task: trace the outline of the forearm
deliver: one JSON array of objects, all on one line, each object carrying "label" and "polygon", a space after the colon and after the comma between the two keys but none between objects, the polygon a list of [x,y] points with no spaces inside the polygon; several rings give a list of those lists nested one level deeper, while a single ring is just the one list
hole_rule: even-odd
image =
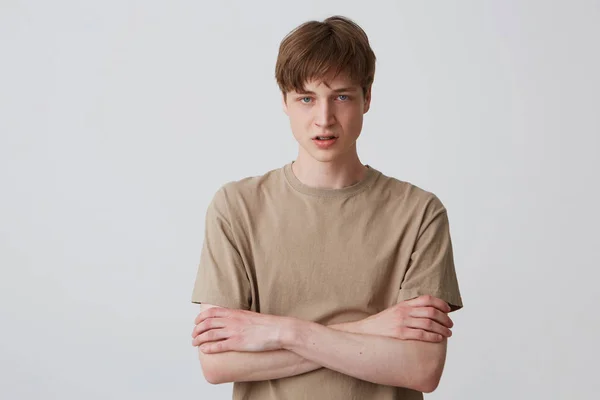
[{"label": "forearm", "polygon": [[426,392],[433,391],[439,382],[446,355],[446,340],[440,343],[429,343],[411,340],[401,340],[381,336],[360,334],[342,331],[310,322],[293,320],[290,327],[282,337],[282,347],[316,364],[360,379],[379,384],[405,387]]},{"label": "forearm", "polygon": [[[216,384],[230,382],[259,381],[283,378],[302,374],[319,369],[321,365],[305,358],[291,351],[283,349],[274,351],[260,352],[244,352],[230,351],[221,353],[205,354],[199,349],[199,356],[205,377],[209,382]],[[328,326],[329,329],[347,332],[359,332],[357,323],[349,323],[337,324]]]}]

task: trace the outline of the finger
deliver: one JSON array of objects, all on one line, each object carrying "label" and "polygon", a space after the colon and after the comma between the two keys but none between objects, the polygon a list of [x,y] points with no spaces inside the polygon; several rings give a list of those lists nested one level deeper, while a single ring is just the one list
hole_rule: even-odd
[{"label": "finger", "polygon": [[434,307],[441,311],[446,313],[451,311],[451,309],[447,302],[439,298],[435,297],[431,295],[422,295],[406,302],[411,306],[416,307],[425,307],[427,306]]},{"label": "finger", "polygon": [[453,328],[453,322],[450,317],[446,314],[433,307],[415,307],[410,310],[409,315],[416,318],[425,318],[434,320],[448,328]]},{"label": "finger", "polygon": [[201,334],[195,337],[192,342],[192,346],[199,346],[205,343],[213,342],[229,338],[231,334],[228,330],[224,329],[212,329]]},{"label": "finger", "polygon": [[226,325],[224,318],[208,318],[198,324],[193,328],[192,335],[193,338],[202,333],[208,330],[218,328],[224,328]]},{"label": "finger", "polygon": [[443,341],[443,336],[439,334],[425,331],[420,329],[406,328],[402,330],[403,334],[402,340],[414,340],[427,342],[431,342],[435,343]]},{"label": "finger", "polygon": [[433,296],[429,295],[423,295],[407,301],[405,303],[411,306],[416,307],[420,307],[431,306],[436,308],[443,312],[450,312],[451,310],[450,306],[443,300]]},{"label": "finger", "polygon": [[410,318],[405,322],[407,327],[420,329],[426,331],[443,335],[444,337],[448,337],[452,336],[452,331],[448,328],[437,322],[431,319],[425,318]]},{"label": "finger", "polygon": [[196,325],[208,318],[221,317],[226,317],[230,315],[232,311],[226,308],[217,307],[213,307],[202,312],[197,316],[194,322]]},{"label": "finger", "polygon": [[231,340],[224,340],[216,342],[208,343],[203,344],[199,347],[202,352],[206,354],[210,354],[223,352],[230,351],[231,343],[230,345]]}]

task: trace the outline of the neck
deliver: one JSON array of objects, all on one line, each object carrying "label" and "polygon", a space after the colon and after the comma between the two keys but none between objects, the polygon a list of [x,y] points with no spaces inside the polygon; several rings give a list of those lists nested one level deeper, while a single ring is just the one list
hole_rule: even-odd
[{"label": "neck", "polygon": [[355,153],[345,158],[341,158],[330,161],[320,161],[316,160],[309,155],[300,152],[297,158],[292,165],[292,171],[299,181],[308,186],[317,188],[328,189],[339,189],[356,184],[364,178],[366,174],[366,167],[360,161],[357,154]]}]

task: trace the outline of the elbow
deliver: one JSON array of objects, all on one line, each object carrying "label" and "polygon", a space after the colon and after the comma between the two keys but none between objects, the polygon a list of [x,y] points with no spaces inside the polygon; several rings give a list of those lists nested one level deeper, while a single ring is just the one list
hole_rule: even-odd
[{"label": "elbow", "polygon": [[233,380],[228,378],[224,371],[218,369],[213,367],[209,368],[202,367],[202,369],[205,380],[209,383],[215,385],[233,382]]},{"label": "elbow", "polygon": [[392,384],[395,386],[408,388],[424,393],[431,393],[436,390],[439,385],[441,378],[443,365],[438,365],[436,366],[420,368],[415,376],[414,374],[407,382],[406,376]]},{"label": "elbow", "polygon": [[414,382],[412,389],[425,393],[431,393],[436,390],[439,385],[441,378],[441,371],[433,370],[435,371],[423,371],[423,372],[420,378],[417,382]]},{"label": "elbow", "polygon": [[442,376],[444,365],[444,359],[440,360],[436,360],[429,365],[423,372],[421,378],[420,386],[419,390],[424,393],[431,393],[436,390],[439,385]]},{"label": "elbow", "polygon": [[216,385],[231,382],[227,377],[222,368],[220,364],[214,355],[200,355],[200,360],[202,372],[206,381],[211,384]]},{"label": "elbow", "polygon": [[205,362],[201,362],[201,366],[202,372],[204,377],[207,382],[214,385],[224,383],[224,382],[218,370],[217,370],[212,366],[206,364],[209,364]]},{"label": "elbow", "polygon": [[203,374],[207,382],[214,385],[221,384],[227,382],[215,371],[213,371],[207,370],[203,368]]},{"label": "elbow", "polygon": [[421,392],[426,393],[431,393],[436,390],[438,386],[440,381],[440,377],[429,377],[428,379],[424,380],[420,389]]},{"label": "elbow", "polygon": [[420,367],[417,373],[413,389],[426,393],[431,393],[437,389],[440,383],[445,364],[446,354],[446,342],[427,347],[434,351],[427,351],[422,353],[421,362],[419,363]]}]

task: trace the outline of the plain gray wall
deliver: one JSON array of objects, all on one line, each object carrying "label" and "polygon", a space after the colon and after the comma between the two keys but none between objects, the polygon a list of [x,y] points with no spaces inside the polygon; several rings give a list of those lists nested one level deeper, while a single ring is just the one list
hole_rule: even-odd
[{"label": "plain gray wall", "polygon": [[250,1],[0,1],[0,339],[0,399],[228,399],[232,385],[213,386],[204,381],[190,335],[199,306],[189,303],[202,243],[206,207],[217,188],[227,181],[264,173],[296,158],[296,148],[273,76],[278,46],[284,35],[303,21],[341,14],[353,18],[366,30],[378,58],[372,105],[359,142],[360,158],[383,172],[437,193],[449,210],[457,271],[466,308],[453,315],[455,326],[443,379],[432,399],[595,399],[600,391],[598,372],[599,305],[600,135],[600,5],[598,1],[306,1],[300,2]]}]

